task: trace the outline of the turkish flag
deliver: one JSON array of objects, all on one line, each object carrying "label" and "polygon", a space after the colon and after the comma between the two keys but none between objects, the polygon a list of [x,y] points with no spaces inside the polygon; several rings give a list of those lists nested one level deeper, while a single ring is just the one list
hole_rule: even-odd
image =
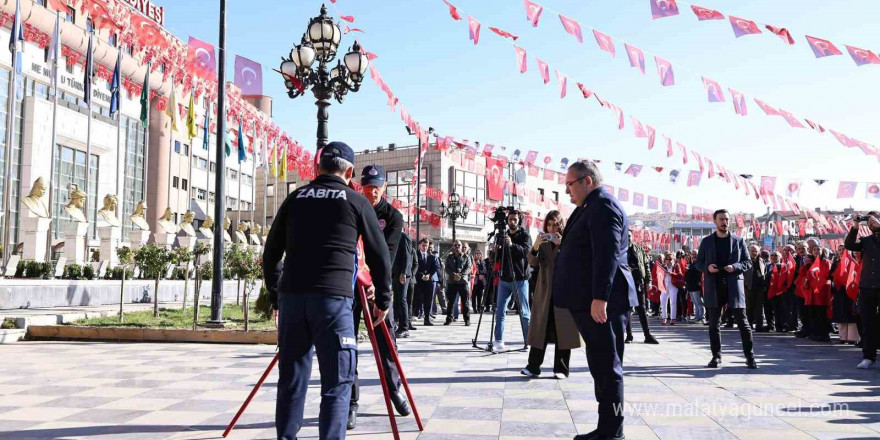
[{"label": "turkish flag", "polygon": [[564,98],[566,96],[567,88],[567,80],[566,76],[562,75],[558,70],[555,70],[555,72],[559,86],[560,90],[560,99]]},{"label": "turkish flag", "polygon": [[858,67],[867,64],[880,64],[880,58],[873,52],[869,50],[861,49],[857,48],[845,44],[845,46]]},{"label": "turkish flag", "polygon": [[240,88],[243,96],[263,95],[262,78],[262,69],[260,64],[249,59],[236,55],[235,62],[234,84]]},{"label": "turkish flag", "polygon": [[719,12],[718,11],[694,5],[690,6],[697,17],[699,21],[712,20],[720,20],[724,19],[724,15]]},{"label": "turkish flag", "polygon": [[786,188],[786,197],[792,198],[799,197],[801,188],[801,180],[794,180],[789,183]]},{"label": "turkish flag", "polygon": [[543,83],[546,84],[550,81],[549,74],[549,68],[547,64],[541,60],[537,58],[536,57],[536,61],[538,65],[539,71],[543,80]]},{"label": "turkish flag", "polygon": [[822,125],[807,119],[805,119],[805,120],[811,128],[821,133],[824,133],[825,131],[824,127]]},{"label": "turkish flag", "polygon": [[610,53],[612,57],[616,57],[615,49],[612,38],[608,35],[593,29],[593,33],[599,47],[603,51]]},{"label": "turkish flag", "polygon": [[528,176],[533,177],[537,177],[539,174],[539,168],[535,166],[529,165],[528,168]]},{"label": "turkish flag", "polygon": [[661,81],[661,85],[666,86],[673,86],[675,82],[674,74],[672,66],[670,62],[655,56],[655,59],[658,70],[658,73]]},{"label": "turkish flag", "polygon": [[703,84],[706,91],[708,95],[708,102],[725,102],[724,95],[720,85],[715,81],[705,77],[702,77]]},{"label": "turkish flag", "polygon": [[648,141],[648,149],[649,151],[653,149],[654,145],[656,132],[655,129],[651,126],[646,124],[645,127],[647,133]]},{"label": "turkish flag", "polygon": [[761,176],[761,194],[766,194],[770,195],[775,193],[776,177],[768,176]]},{"label": "turkish flag", "polygon": [[651,0],[651,4],[652,18],[655,19],[678,15],[679,14],[679,10],[675,0]]},{"label": "turkish flag", "polygon": [[543,175],[544,180],[552,181],[555,180],[555,174],[552,170],[546,169],[545,168]]},{"label": "turkish flag", "polygon": [[683,164],[687,165],[688,161],[688,156],[686,147],[680,142],[676,142],[676,144],[682,154]]},{"label": "turkish flag", "polygon": [[634,135],[637,137],[641,137],[643,138],[648,136],[641,122],[632,114],[630,117],[634,127]]},{"label": "turkish flag", "polygon": [[702,158],[699,153],[691,149],[691,153],[697,161],[697,162],[699,166],[699,170],[701,174],[705,169],[702,159]]},{"label": "turkish flag", "polygon": [[667,157],[672,157],[674,153],[672,145],[672,139],[664,136],[666,140],[667,153]]},{"label": "turkish flag", "polygon": [[846,135],[838,132],[834,130],[829,130],[834,137],[844,146],[851,148],[855,147],[856,143],[852,139]]},{"label": "turkish flag", "polygon": [[742,93],[731,88],[728,88],[735,108],[735,113],[745,117],[748,114],[746,102],[743,94]]},{"label": "turkish flag", "polygon": [[491,27],[490,25],[489,29],[498,35],[505,38],[510,38],[515,41],[519,38],[516,36],[506,31],[500,29],[496,27]]},{"label": "turkish flag", "polygon": [[663,201],[662,199],[662,211],[665,213],[671,213],[672,211],[672,201],[664,199]]},{"label": "turkish flag", "polygon": [[590,98],[593,94],[593,92],[585,87],[583,84],[578,82],[577,85],[578,87],[581,91],[585,99],[586,99]]},{"label": "turkish flag", "polygon": [[527,20],[531,23],[533,27],[537,27],[543,8],[540,4],[529,0],[524,0],[524,4],[526,11],[527,16]]},{"label": "turkish flag", "polygon": [[676,208],[676,214],[680,216],[686,216],[687,214],[687,205],[682,203],[677,203]]},{"label": "turkish flag", "polygon": [[842,55],[839,49],[834,46],[830,41],[809,36],[805,36],[807,40],[817,59],[828,56]]},{"label": "turkish flag", "polygon": [[840,181],[837,197],[839,199],[848,198],[852,198],[854,195],[857,182]]},{"label": "turkish flag", "polygon": [[711,179],[712,178],[713,178],[715,174],[714,170],[714,166],[713,162],[709,159],[708,158],[704,158],[707,168],[707,177]]},{"label": "turkish flag", "polygon": [[648,196],[648,209],[654,209],[654,210],[658,209],[658,198],[654,196]]},{"label": "turkish flag", "polygon": [[794,115],[787,111],[779,108],[778,113],[784,118],[789,125],[796,128],[806,128]]},{"label": "turkish flag", "polygon": [[780,37],[783,41],[790,45],[794,45],[795,42],[789,31],[785,28],[776,27],[771,25],[764,26],[773,33]]},{"label": "turkish flag", "polygon": [[729,16],[729,20],[731,24],[736,37],[738,38],[745,35],[762,33],[760,29],[754,21],[744,19],[733,16]]},{"label": "turkish flag", "polygon": [[628,202],[629,200],[629,191],[626,189],[622,188],[618,188],[618,200],[622,202]]},{"label": "turkish flag", "polygon": [[578,22],[559,13],[559,17],[564,28],[566,32],[575,37],[579,43],[583,43],[583,39],[582,32],[581,28]]},{"label": "turkish flag", "polygon": [[632,203],[635,206],[642,207],[644,204],[644,195],[637,192],[633,194],[633,198]]},{"label": "turkish flag", "polygon": [[487,178],[487,195],[490,200],[499,201],[503,200],[505,179],[504,178],[504,173],[506,165],[506,161],[495,158],[486,158]]},{"label": "turkish flag", "polygon": [[762,101],[758,99],[755,99],[756,104],[769,116],[780,115],[779,111],[770,106]]},{"label": "turkish flag", "polygon": [[634,177],[638,177],[642,170],[642,165],[635,164],[631,164],[627,169],[624,174],[632,175]]},{"label": "turkish flag", "polygon": [[461,17],[457,10],[457,8],[446,0],[442,0],[449,8],[449,12],[451,16],[454,20],[461,20]]},{"label": "turkish flag", "polygon": [[[130,26],[136,33],[139,45],[144,46],[154,46],[164,48],[168,45],[167,40],[164,35],[158,24],[151,20],[136,13],[130,14]],[[193,41],[192,36],[189,41]]]},{"label": "turkish flag", "polygon": [[[110,8],[106,0],[83,0],[81,7],[83,8],[88,15],[92,18],[95,28],[102,29],[111,29],[111,31],[121,29],[119,25],[112,19],[109,12]],[[66,3],[57,1],[54,2],[53,8],[63,12],[68,10],[66,7],[58,8],[62,6],[56,3]]]},{"label": "turkish flag", "polygon": [[468,15],[469,35],[470,40],[474,41],[474,45],[477,45],[479,41],[481,24],[475,19]]},{"label": "turkish flag", "polygon": [[525,73],[527,70],[527,54],[525,50],[517,46],[514,46],[516,52],[517,62],[518,67],[521,73]]},{"label": "turkish flag", "polygon": [[645,61],[643,51],[640,49],[625,42],[625,47],[631,67],[638,67],[643,74],[645,74]]},{"label": "turkish flag", "polygon": [[[189,37],[188,44],[188,59],[189,69],[193,72],[195,76],[207,79],[214,79],[216,76],[216,62],[214,46],[209,43],[204,42],[193,37]],[[132,14],[133,19],[137,14]]]},{"label": "turkish flag", "polygon": [[699,186],[701,180],[702,174],[700,171],[695,170],[691,170],[689,173],[687,185],[688,187],[695,186]]},{"label": "turkish flag", "polygon": [[866,197],[870,199],[871,198],[880,198],[880,183],[866,183]]}]

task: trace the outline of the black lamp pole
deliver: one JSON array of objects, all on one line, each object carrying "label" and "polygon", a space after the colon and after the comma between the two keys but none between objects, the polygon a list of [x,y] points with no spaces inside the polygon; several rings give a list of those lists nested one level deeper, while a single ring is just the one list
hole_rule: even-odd
[{"label": "black lamp pole", "polygon": [[448,207],[443,203],[441,201],[440,210],[440,216],[445,219],[448,218],[452,221],[452,241],[454,246],[456,239],[456,223],[459,218],[466,219],[468,215],[469,211],[468,207],[460,203],[460,198],[458,194],[453,191],[448,197],[449,206]]},{"label": "black lamp pole", "polygon": [[216,119],[217,123],[217,129],[215,159],[216,163],[214,216],[216,223],[214,237],[212,265],[213,270],[211,304],[211,317],[207,324],[218,325],[223,325],[222,312],[224,236],[225,202],[225,180],[226,172],[224,144],[226,128],[225,97],[226,13],[226,0],[220,0],[218,75],[218,99]]}]

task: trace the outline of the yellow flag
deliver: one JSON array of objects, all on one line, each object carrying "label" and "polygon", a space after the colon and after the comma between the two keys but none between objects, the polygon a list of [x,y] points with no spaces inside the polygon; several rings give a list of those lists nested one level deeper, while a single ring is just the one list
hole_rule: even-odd
[{"label": "yellow flag", "polygon": [[277,145],[273,145],[273,146],[270,152],[268,161],[269,167],[269,173],[274,177],[278,177],[277,173],[276,154]]},{"label": "yellow flag", "polygon": [[172,85],[171,92],[170,101],[166,109],[166,113],[171,119],[171,126],[174,131],[177,131],[177,117],[178,109],[176,101],[175,91]]},{"label": "yellow flag", "polygon": [[279,171],[280,175],[279,176],[283,181],[287,182],[287,148],[284,148],[281,157],[279,165],[280,170]]},{"label": "yellow flag", "polygon": [[190,95],[188,113],[187,111],[186,122],[187,130],[190,141],[198,135],[198,126],[197,128],[195,109],[194,92],[191,91]]}]

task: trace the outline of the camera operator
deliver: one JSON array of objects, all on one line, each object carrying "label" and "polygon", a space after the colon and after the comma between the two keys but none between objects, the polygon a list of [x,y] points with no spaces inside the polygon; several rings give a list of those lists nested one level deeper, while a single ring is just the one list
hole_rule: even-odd
[{"label": "camera operator", "polygon": [[[880,211],[871,211],[865,216],[857,216],[854,220],[853,226],[846,237],[844,244],[847,250],[861,253],[862,268],[860,276],[858,302],[863,326],[862,339],[863,360],[858,364],[858,368],[865,369],[873,367],[875,363],[880,331],[878,326],[880,299]],[[866,221],[872,234],[858,239],[859,223]]]},{"label": "camera operator", "polygon": [[504,349],[504,324],[507,306],[512,294],[516,293],[520,306],[520,316],[523,338],[527,340],[530,315],[530,309],[528,299],[528,282],[530,275],[530,267],[527,260],[528,254],[532,246],[532,241],[526,229],[521,226],[522,214],[510,208],[507,217],[507,229],[503,235],[501,246],[496,245],[496,252],[501,262],[501,272],[497,295],[498,301],[496,305],[496,325],[494,331],[494,338],[493,347],[496,351]]},{"label": "camera operator", "polygon": [[446,257],[445,270],[447,278],[447,284],[446,297],[447,301],[446,318],[444,325],[451,325],[454,313],[453,309],[457,307],[457,299],[460,299],[463,307],[464,322],[465,326],[470,326],[469,280],[472,270],[470,257],[462,252],[462,241],[456,240],[453,245],[453,252]]}]

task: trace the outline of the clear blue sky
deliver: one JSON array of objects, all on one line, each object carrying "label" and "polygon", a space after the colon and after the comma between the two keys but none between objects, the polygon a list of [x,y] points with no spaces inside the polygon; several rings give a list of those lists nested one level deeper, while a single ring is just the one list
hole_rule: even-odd
[{"label": "clear blue sky", "polygon": [[[880,2],[869,0],[697,1],[699,5],[732,15],[789,28],[797,41],[792,48],[768,32],[736,39],[727,20],[699,22],[684,4],[679,16],[652,21],[648,0],[547,0],[539,28],[530,27],[521,0],[460,0],[452,2],[484,23],[480,43],[475,47],[469,40],[466,20],[453,22],[441,0],[389,1],[339,0],[336,6],[367,34],[351,33],[342,38],[346,49],[357,36],[368,51],[378,54],[375,63],[396,95],[417,120],[445,135],[551,154],[556,165],[560,156],[601,158],[608,183],[697,206],[764,211],[763,204],[750,201],[727,185],[704,179],[700,188],[686,188],[686,169],[679,159],[667,159],[661,137],[653,151],[647,152],[645,139],[634,138],[628,118],[625,130],[617,130],[614,114],[579,96],[575,80],[682,143],[738,173],[778,176],[777,191],[782,191],[788,180],[801,177],[805,182],[801,198],[806,206],[878,208],[880,199],[867,200],[861,184],[852,200],[836,201],[837,180],[880,182],[880,162],[843,147],[830,135],[789,128],[781,118],[765,116],[751,98],[757,98],[875,145],[880,145],[880,65],[855,66],[843,44],[880,51],[880,29],[876,24]],[[311,96],[288,100],[279,76],[272,71],[300,38],[310,17],[319,13],[320,1],[228,0],[228,81],[236,53],[255,60],[264,65],[264,93],[275,98],[275,121],[305,146],[314,144],[316,107]],[[384,94],[367,78],[361,91],[347,96],[345,104],[330,107],[330,138],[347,142],[357,150],[393,143],[410,144],[398,112],[389,112]],[[189,35],[217,43],[218,2],[157,2],[166,7],[166,28],[184,40]],[[629,67],[622,41],[672,60],[677,66],[675,87],[660,87],[653,58],[646,54],[647,75]],[[726,103],[708,103],[699,78],[701,74],[747,94],[749,117],[735,116],[728,94]],[[529,52],[529,72],[518,73],[512,46],[487,29],[493,25],[520,36],[518,43]],[[802,35],[830,39],[845,55],[816,60]],[[597,49],[590,27],[617,36],[617,59]],[[584,45],[565,33],[556,15],[549,8],[579,21],[584,28]],[[609,162],[646,164],[642,176],[636,179],[613,171]],[[650,169],[650,165],[682,168],[682,176],[676,186]],[[560,101],[553,68],[569,75],[569,97]],[[551,82],[543,86],[533,56],[539,56],[551,66]],[[814,177],[833,180],[820,188],[811,182]]]}]

